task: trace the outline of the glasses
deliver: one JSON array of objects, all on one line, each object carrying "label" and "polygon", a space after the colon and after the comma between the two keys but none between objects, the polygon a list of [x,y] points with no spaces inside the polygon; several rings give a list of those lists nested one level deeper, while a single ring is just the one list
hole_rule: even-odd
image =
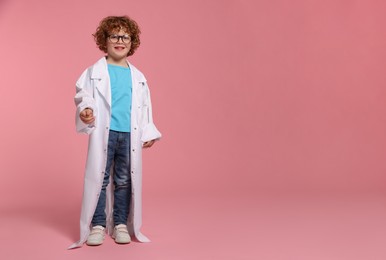
[{"label": "glasses", "polygon": [[131,37],[128,35],[109,35],[108,38],[110,42],[114,43],[118,43],[121,38],[122,42],[127,44],[131,42]]}]

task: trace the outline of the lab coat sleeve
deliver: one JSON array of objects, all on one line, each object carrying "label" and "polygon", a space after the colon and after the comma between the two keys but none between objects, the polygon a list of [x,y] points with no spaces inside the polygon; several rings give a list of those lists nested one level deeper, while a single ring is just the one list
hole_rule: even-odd
[{"label": "lab coat sleeve", "polygon": [[[76,94],[74,99],[76,107],[75,121],[76,125],[76,131],[79,133],[91,134],[94,130],[96,126],[97,114],[98,113],[96,103],[94,97],[94,91],[92,82],[90,76],[90,69],[86,69],[88,70],[84,71],[76,83]],[[93,109],[93,114],[95,118],[94,122],[90,124],[85,124],[80,118],[80,112],[87,108]]]},{"label": "lab coat sleeve", "polygon": [[145,125],[143,126],[141,140],[143,142],[147,142],[153,140],[158,140],[160,139],[162,135],[161,134],[156,127],[153,121],[152,112],[152,106],[151,102],[150,91],[148,86],[146,82],[145,81],[146,93],[146,98],[145,103],[147,108],[145,111]]}]

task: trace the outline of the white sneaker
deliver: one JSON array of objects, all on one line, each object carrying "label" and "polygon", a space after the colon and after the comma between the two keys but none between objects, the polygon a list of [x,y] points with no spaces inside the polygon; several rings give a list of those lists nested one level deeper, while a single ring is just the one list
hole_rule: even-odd
[{"label": "white sneaker", "polygon": [[90,246],[97,246],[102,244],[104,240],[105,236],[105,228],[102,226],[98,225],[93,227],[88,237],[86,244]]},{"label": "white sneaker", "polygon": [[112,236],[115,240],[116,243],[121,244],[127,244],[131,242],[131,239],[129,233],[127,229],[127,226],[123,224],[118,224],[120,225],[116,225],[114,229],[113,236]]}]

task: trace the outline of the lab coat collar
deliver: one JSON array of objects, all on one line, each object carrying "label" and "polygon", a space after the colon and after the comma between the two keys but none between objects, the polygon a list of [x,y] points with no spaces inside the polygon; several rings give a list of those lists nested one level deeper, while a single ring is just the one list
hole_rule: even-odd
[{"label": "lab coat collar", "polygon": [[[108,77],[108,73],[106,57],[103,57],[100,59],[94,64],[91,76],[92,79],[101,79],[107,77]],[[146,79],[142,73],[133,65],[128,61],[127,62],[127,63],[130,68],[132,72],[132,76],[136,81],[141,82],[146,82]]]}]

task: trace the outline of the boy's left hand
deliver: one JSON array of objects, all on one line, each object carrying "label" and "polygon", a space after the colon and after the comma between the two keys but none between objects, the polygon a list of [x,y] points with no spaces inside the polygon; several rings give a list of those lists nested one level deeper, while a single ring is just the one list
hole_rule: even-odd
[{"label": "boy's left hand", "polygon": [[146,142],[143,144],[143,148],[150,148],[155,142],[155,140],[151,140],[151,141]]}]

